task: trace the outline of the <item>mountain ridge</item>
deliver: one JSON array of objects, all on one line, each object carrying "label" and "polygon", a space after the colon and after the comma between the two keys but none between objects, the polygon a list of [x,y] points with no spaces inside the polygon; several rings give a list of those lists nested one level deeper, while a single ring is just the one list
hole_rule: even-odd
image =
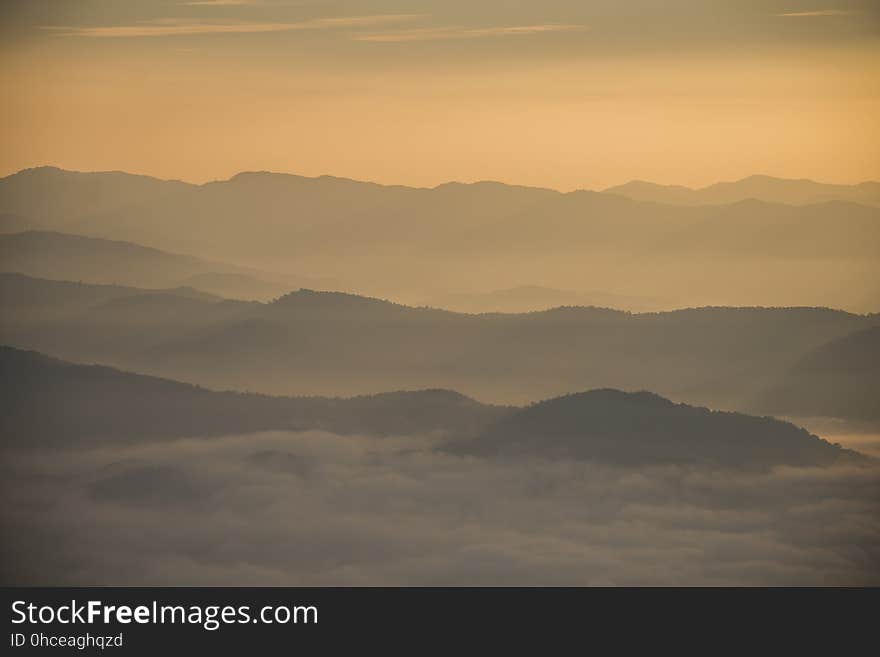
[{"label": "mountain ridge", "polygon": [[342,434],[399,435],[407,432],[466,431],[507,411],[505,407],[484,404],[454,391],[434,389],[396,391],[350,397],[286,397],[228,390],[213,390],[163,377],[155,377],[101,365],[73,363],[37,352],[0,345],[0,382],[3,411],[0,423],[6,444],[62,444],[69,439],[114,443],[129,440],[216,436],[272,430],[324,430]]},{"label": "mountain ridge", "polygon": [[706,186],[693,188],[681,185],[665,185],[643,180],[635,180],[603,189],[605,193],[621,195],[634,199],[685,205],[722,204],[730,202],[737,198],[744,200],[749,198],[795,205],[815,204],[831,200],[838,200],[871,205],[880,205],[880,182],[871,180],[852,184],[824,183],[805,178],[783,178],[759,174],[755,174],[737,180],[716,182]]},{"label": "mountain ridge", "polygon": [[[343,293],[304,291],[287,295],[273,303],[230,301],[188,303],[129,288],[103,288],[9,275],[0,275],[0,342],[73,360],[86,360],[219,388],[246,389],[275,394],[361,394],[384,389],[451,388],[475,397],[502,403],[516,403],[558,395],[570,390],[603,387],[648,389],[677,400],[723,408],[744,408],[754,392],[770,384],[805,354],[827,342],[877,324],[877,317],[821,308],[714,307],[639,313],[591,307],[564,307],[533,312],[469,314],[407,305]],[[100,304],[109,297],[135,297],[121,304]]]},{"label": "mountain ridge", "polygon": [[537,456],[546,458],[596,460],[628,465],[665,463],[686,464],[705,463],[738,467],[754,466],[831,464],[842,458],[860,458],[860,454],[829,443],[801,428],[777,419],[716,410],[673,402],[654,393],[643,391],[629,392],[606,388],[570,394],[538,402],[517,410],[493,423],[483,433],[472,439],[455,442],[446,447],[450,452],[488,457],[514,457]]},{"label": "mountain ridge", "polygon": [[224,178],[213,179],[199,183],[147,174],[133,173],[117,169],[88,171],[62,168],[56,165],[39,165],[22,169],[0,177],[0,182],[17,176],[56,175],[71,174],[77,176],[122,176],[164,183],[180,184],[191,187],[197,187],[261,177],[302,181],[318,181],[323,180],[355,183],[377,187],[416,190],[435,190],[445,187],[477,187],[482,186],[503,187],[547,191],[563,195],[581,192],[613,193],[617,190],[631,186],[687,192],[699,192],[747,183],[790,184],[807,184],[839,189],[880,187],[880,180],[865,180],[854,183],[828,183],[808,178],[791,178],[761,174],[753,174],[733,180],[723,180],[697,187],[678,184],[664,184],[642,179],[633,179],[623,183],[602,188],[582,187],[567,191],[539,185],[525,185],[490,179],[475,180],[470,182],[451,180],[425,186],[385,183],[329,174],[308,175],[272,170],[243,170]]},{"label": "mountain ridge", "polygon": [[[214,391],[176,381],[101,366],[71,363],[35,352],[0,346],[0,424],[6,445],[39,447],[80,441],[116,444],[135,441],[218,436],[276,430],[298,431],[319,430],[342,434],[383,435],[429,435],[440,432],[442,451],[487,457],[524,456],[583,459],[616,463],[708,463],[719,466],[768,468],[777,465],[829,465],[844,458],[864,459],[858,454],[831,444],[787,422],[678,404],[653,393],[602,389],[570,394],[534,403],[522,408],[486,405],[453,390],[435,389],[390,392],[349,398],[279,397],[230,391]],[[94,413],[96,403],[105,411]]]}]

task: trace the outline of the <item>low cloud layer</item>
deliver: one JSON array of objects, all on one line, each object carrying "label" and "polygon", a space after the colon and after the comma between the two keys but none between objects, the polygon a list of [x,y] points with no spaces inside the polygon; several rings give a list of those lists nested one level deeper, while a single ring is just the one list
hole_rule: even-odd
[{"label": "low cloud layer", "polygon": [[874,465],[748,473],[674,467],[627,469],[580,463],[525,461],[497,462],[437,454],[425,440],[342,437],[330,434],[276,432],[208,440],[188,440],[129,448],[6,452],[3,458],[1,530],[4,536],[2,566],[4,583],[42,584],[251,585],[711,584],[734,585],[880,584],[880,470]]}]

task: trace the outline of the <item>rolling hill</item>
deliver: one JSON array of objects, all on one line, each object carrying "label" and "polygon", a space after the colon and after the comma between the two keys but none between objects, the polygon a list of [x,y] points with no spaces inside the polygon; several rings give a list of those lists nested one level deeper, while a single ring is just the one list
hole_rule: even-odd
[{"label": "rolling hill", "polygon": [[[12,346],[40,351],[71,360],[91,361],[212,387],[288,395],[357,395],[392,389],[449,388],[496,403],[521,403],[589,388],[649,389],[675,400],[747,411],[757,392],[771,385],[808,353],[830,341],[877,325],[877,318],[818,308],[699,308],[672,312],[635,314],[599,308],[566,307],[536,313],[472,315],[403,305],[349,294],[299,290],[270,303],[217,301],[139,290],[82,286],[8,275],[0,278],[0,340]],[[71,290],[61,309],[41,314],[31,301],[42,298],[49,309]]]},{"label": "rolling hill", "polygon": [[615,390],[596,390],[544,401],[521,409],[485,405],[447,389],[387,393],[348,399],[330,398],[287,398],[232,392],[217,392],[186,384],[97,366],[71,364],[33,352],[0,347],[0,425],[6,446],[74,445],[85,442],[120,444],[146,440],[216,436],[274,430],[319,430],[342,434],[387,435],[436,434],[446,438],[441,450],[487,457],[571,458],[622,464],[665,463],[767,468],[776,465],[826,465],[858,455],[826,442],[790,424],[781,421],[676,404],[651,393],[626,393]]},{"label": "rolling hill", "polygon": [[385,435],[415,433],[473,433],[510,409],[485,405],[451,391],[433,390],[388,393],[356,398],[287,398],[235,392],[217,392],[178,382],[130,373],[106,367],[74,364],[31,352],[0,346],[1,432],[5,446],[75,445],[79,441],[117,443],[201,436],[214,436],[270,430],[320,430],[343,434]]}]

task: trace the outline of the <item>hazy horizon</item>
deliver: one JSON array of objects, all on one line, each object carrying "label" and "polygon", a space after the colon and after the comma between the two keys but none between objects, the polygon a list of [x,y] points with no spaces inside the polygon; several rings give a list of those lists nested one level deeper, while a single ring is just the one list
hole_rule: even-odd
[{"label": "hazy horizon", "polygon": [[542,185],[535,185],[496,179],[445,179],[422,185],[413,185],[392,181],[384,181],[338,175],[331,171],[309,174],[293,170],[277,170],[261,168],[236,171],[222,177],[203,179],[192,179],[165,177],[141,171],[118,168],[111,168],[96,170],[75,169],[48,162],[25,166],[7,171],[0,171],[0,179],[30,170],[39,169],[56,169],[72,173],[120,173],[151,178],[167,182],[179,182],[199,186],[220,182],[228,182],[241,175],[254,174],[263,174],[315,179],[324,178],[332,178],[379,185],[385,187],[405,187],[430,190],[447,185],[460,184],[464,185],[499,184],[514,187],[523,187],[556,191],[564,194],[579,191],[611,192],[618,187],[622,187],[630,183],[643,183],[664,187],[683,188],[690,191],[701,191],[717,185],[738,183],[756,179],[772,179],[790,182],[806,182],[827,185],[854,187],[867,184],[880,183],[880,175],[875,179],[861,179],[848,181],[826,180],[819,180],[802,176],[778,176],[761,172],[751,173],[735,179],[724,179],[712,180],[705,184],[691,186],[676,182],[660,182],[635,178],[625,178],[602,187],[574,187],[565,189]]},{"label": "hazy horizon", "polygon": [[628,2],[556,0],[536,3],[351,0],[331,4],[251,1],[190,3],[149,0],[122,3],[97,0],[63,4],[11,0],[0,11],[1,85],[16,92],[8,94],[0,134],[7,145],[0,157],[0,173],[52,161],[66,168],[89,170],[123,169],[166,178],[205,181],[252,169],[293,170],[312,176],[328,172],[350,178],[423,186],[446,180],[493,180],[559,189],[602,188],[636,179],[698,187],[755,173],[847,183],[880,178],[880,94],[878,86],[880,11],[870,0],[729,2],[632,0]]},{"label": "hazy horizon", "polygon": [[[609,190],[568,192],[493,183],[422,188],[380,185],[339,177],[308,178],[278,173],[241,173],[230,179],[202,185],[148,178],[124,173],[78,173],[55,168],[35,168],[0,178],[0,221],[8,269],[43,278],[125,283],[145,288],[187,284],[224,296],[265,300],[299,287],[340,290],[463,311],[530,310],[562,305],[595,305],[638,311],[700,306],[828,306],[855,312],[876,312],[880,289],[880,182],[847,187],[800,180],[753,177],[694,190],[633,183]],[[130,275],[119,247],[95,239],[126,242],[208,261],[185,276],[159,276],[158,262],[142,262],[141,277]],[[25,230],[54,231],[70,237],[20,236],[10,235]]]}]

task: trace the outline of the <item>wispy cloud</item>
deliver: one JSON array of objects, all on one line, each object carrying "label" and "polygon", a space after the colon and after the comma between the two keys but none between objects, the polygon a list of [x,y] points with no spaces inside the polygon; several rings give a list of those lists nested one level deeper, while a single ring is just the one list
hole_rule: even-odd
[{"label": "wispy cloud", "polygon": [[585,29],[584,26],[565,24],[544,24],[538,25],[474,28],[452,27],[430,28],[420,28],[379,33],[362,34],[354,35],[354,39],[362,41],[381,42],[430,41],[439,40],[468,39],[491,37],[520,36],[544,33],[573,31]]},{"label": "wispy cloud", "polygon": [[855,13],[849,10],[833,9],[825,9],[823,10],[799,11],[776,14],[777,16],[786,17],[816,17],[839,16],[850,15]]},{"label": "wispy cloud", "polygon": [[107,26],[47,26],[42,29],[55,31],[59,35],[98,38],[177,36],[217,34],[238,34],[280,32],[306,30],[320,30],[381,25],[411,20],[418,16],[407,14],[342,17],[314,19],[300,22],[218,22],[194,21],[178,19],[166,19],[129,25]]}]

